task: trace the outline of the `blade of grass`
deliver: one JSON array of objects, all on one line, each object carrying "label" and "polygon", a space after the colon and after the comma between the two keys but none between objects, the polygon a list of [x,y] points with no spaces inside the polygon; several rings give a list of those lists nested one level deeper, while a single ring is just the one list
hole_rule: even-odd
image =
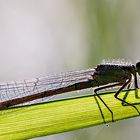
[{"label": "blade of grass", "polygon": [[[88,95],[90,96],[82,97],[78,97],[71,99],[67,99],[34,105],[19,107],[0,111],[0,139],[12,140],[13,139],[27,139],[42,136],[59,133],[77,129],[92,126],[101,124],[107,122],[111,122],[111,115],[110,113],[100,100],[96,97],[92,95]],[[114,114],[114,119],[115,121],[136,116],[138,116],[137,112],[133,107],[129,106],[122,106],[121,102],[114,98],[114,93],[104,93],[106,94],[101,94],[101,98],[103,99],[113,112]],[[140,99],[136,99],[135,96],[135,90],[129,90],[129,95],[126,94],[126,90],[122,92],[120,98],[123,98],[128,101],[132,103],[137,103],[137,107],[140,111]],[[138,94],[140,94],[140,90],[138,90]]]}]

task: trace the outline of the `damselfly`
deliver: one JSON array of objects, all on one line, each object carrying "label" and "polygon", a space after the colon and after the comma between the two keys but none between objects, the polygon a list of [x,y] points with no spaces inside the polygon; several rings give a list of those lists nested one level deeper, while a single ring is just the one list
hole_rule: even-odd
[{"label": "damselfly", "polygon": [[92,69],[68,72],[59,74],[52,76],[42,78],[38,78],[31,80],[25,80],[22,82],[15,82],[0,84],[0,109],[4,109],[12,106],[27,102],[54,95],[72,91],[80,90],[92,87],[97,87],[94,91],[97,96],[107,108],[110,112],[112,117],[112,121],[114,121],[113,118],[113,113],[106,103],[103,100],[97,92],[100,90],[112,87],[119,86],[120,86],[119,90],[115,93],[114,97],[122,102],[127,104],[130,105],[135,108],[138,113],[140,114],[138,110],[134,105],[123,100],[118,97],[119,93],[127,86],[129,87],[129,85],[132,79],[133,76],[134,78],[134,85],[136,89],[138,88],[137,77],[137,72],[140,76],[140,62],[136,62],[136,66],[132,64],[124,64],[126,63],[118,64],[108,64],[110,63],[97,65],[97,67]]}]

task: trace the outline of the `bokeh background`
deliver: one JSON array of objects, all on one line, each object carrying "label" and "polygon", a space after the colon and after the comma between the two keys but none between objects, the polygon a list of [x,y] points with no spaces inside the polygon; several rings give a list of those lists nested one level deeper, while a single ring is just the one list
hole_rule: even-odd
[{"label": "bokeh background", "polygon": [[[114,59],[123,58],[127,60],[131,60],[134,63],[140,59],[139,50],[140,52],[140,1],[136,0],[94,0],[19,0],[0,0],[0,81],[5,81],[27,79],[38,77],[70,70],[78,70],[96,66],[99,63],[104,59]],[[102,140],[123,140],[125,139],[130,140],[135,139],[135,140],[139,139],[140,135],[139,131],[140,127],[140,120],[138,116],[137,118],[111,123],[108,128],[106,125],[97,126],[55,135],[33,139],[36,140],[42,139],[47,140]]]}]

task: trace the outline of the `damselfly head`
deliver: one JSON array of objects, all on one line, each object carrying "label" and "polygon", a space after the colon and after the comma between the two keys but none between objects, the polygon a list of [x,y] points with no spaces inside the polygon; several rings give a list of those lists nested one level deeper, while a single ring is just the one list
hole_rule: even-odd
[{"label": "damselfly head", "polygon": [[136,69],[139,75],[140,75],[140,62],[137,62],[136,65]]}]

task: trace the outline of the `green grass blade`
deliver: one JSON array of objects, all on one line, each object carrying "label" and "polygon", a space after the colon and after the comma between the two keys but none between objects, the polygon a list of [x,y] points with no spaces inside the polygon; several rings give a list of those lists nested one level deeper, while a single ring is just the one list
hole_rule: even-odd
[{"label": "green grass blade", "polygon": [[[105,122],[111,122],[111,115],[109,111],[108,110],[98,98],[94,96],[87,96],[85,97],[79,97],[71,99],[67,99],[53,102],[40,104],[21,107],[4,110],[0,111],[0,139],[12,140],[13,139],[25,139],[42,136],[59,133],[77,129],[92,126],[101,124]],[[101,97],[106,103],[113,112],[114,114],[114,119],[115,121],[132,117],[137,116],[139,115],[137,111],[131,106],[122,106],[121,102],[114,98],[114,93],[105,93],[107,94],[102,94]],[[129,101],[131,103],[137,103],[137,107],[140,111],[140,99],[136,99],[135,96],[135,90],[129,90],[129,93],[126,97],[126,91],[122,92],[120,98],[126,98],[125,100]],[[140,90],[138,90],[138,94],[140,95]]]}]

